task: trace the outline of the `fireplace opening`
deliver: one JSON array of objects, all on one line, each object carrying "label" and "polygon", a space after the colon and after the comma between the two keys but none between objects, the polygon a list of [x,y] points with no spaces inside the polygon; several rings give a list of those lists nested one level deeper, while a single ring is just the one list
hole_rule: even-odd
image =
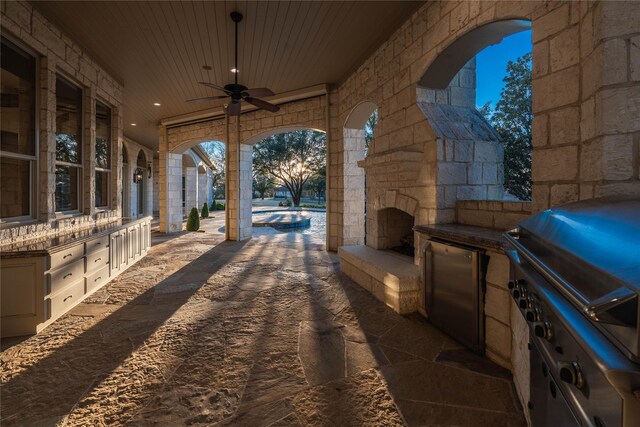
[{"label": "fireplace opening", "polygon": [[415,257],[413,225],[414,227],[414,216],[395,208],[388,208],[378,211],[378,240],[380,244],[380,249],[390,249],[407,256]]}]

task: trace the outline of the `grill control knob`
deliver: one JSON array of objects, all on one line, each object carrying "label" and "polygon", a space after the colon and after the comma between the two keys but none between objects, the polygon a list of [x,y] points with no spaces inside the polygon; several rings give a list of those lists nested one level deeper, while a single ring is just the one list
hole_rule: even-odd
[{"label": "grill control knob", "polygon": [[563,363],[560,364],[560,379],[565,382],[573,385],[580,389],[584,386],[584,376],[581,368],[579,364],[575,362]]},{"label": "grill control knob", "polygon": [[553,333],[551,325],[549,322],[535,322],[534,325],[534,332],[536,336],[546,339],[547,341],[551,341],[553,338]]},{"label": "grill control knob", "polygon": [[513,296],[515,299],[519,299],[520,297],[520,293],[519,289],[514,289],[513,292]]},{"label": "grill control knob", "polygon": [[528,307],[528,303],[527,299],[523,298],[522,297],[519,301],[519,307],[522,309],[526,309]]},{"label": "grill control knob", "polygon": [[526,320],[530,322],[534,322],[536,320],[536,316],[534,310],[530,309],[529,309],[525,311],[525,316]]},{"label": "grill control knob", "polygon": [[521,285],[525,284],[525,281],[522,279],[512,279],[514,280],[509,280],[508,284],[508,288],[511,290],[512,290],[518,287]]}]

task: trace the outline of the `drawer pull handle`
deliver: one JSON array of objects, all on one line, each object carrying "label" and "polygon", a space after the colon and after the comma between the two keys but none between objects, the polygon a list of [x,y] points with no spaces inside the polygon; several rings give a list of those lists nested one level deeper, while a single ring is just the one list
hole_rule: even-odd
[{"label": "drawer pull handle", "polygon": [[101,242],[97,242],[96,245],[97,247],[97,245],[101,245]]},{"label": "drawer pull handle", "polygon": [[100,261],[101,259],[102,258],[97,258],[99,259],[94,260],[94,263]]},{"label": "drawer pull handle", "polygon": [[72,273],[69,273],[65,275],[64,274],[63,279],[67,279],[65,278],[72,276]]},{"label": "drawer pull handle", "polygon": [[94,282],[96,282],[102,279],[100,278],[102,277],[97,277],[99,278],[94,279]]},{"label": "drawer pull handle", "polygon": [[72,253],[70,253],[65,255],[64,254],[63,259],[67,259],[65,258],[72,256]]},{"label": "drawer pull handle", "polygon": [[64,301],[62,302],[65,302],[69,299],[73,297],[74,296],[70,295],[68,296],[62,300]]}]

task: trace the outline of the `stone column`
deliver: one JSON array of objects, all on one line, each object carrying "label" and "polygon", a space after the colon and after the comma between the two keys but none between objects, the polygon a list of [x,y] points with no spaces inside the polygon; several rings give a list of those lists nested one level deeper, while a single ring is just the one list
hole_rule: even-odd
[{"label": "stone column", "polygon": [[206,171],[203,173],[198,172],[198,208],[201,209],[205,203],[209,204],[208,197],[208,176]]},{"label": "stone column", "polygon": [[[197,196],[198,192],[198,178],[197,167],[185,167],[184,173],[185,179],[185,200],[184,213],[187,217],[194,206],[199,209]],[[190,153],[185,154],[190,156]]]},{"label": "stone column", "polygon": [[342,245],[360,245],[364,244],[365,227],[364,220],[365,190],[365,177],[364,170],[358,166],[357,162],[363,160],[365,156],[365,134],[364,129],[345,129],[343,139],[343,181],[344,185],[343,214],[343,234]]},{"label": "stone column", "polygon": [[159,125],[159,180],[160,214],[160,231],[166,233],[176,232],[182,230],[182,214],[181,199],[182,155],[168,152],[166,126]]},{"label": "stone column", "polygon": [[95,184],[96,150],[95,146],[96,136],[96,89],[94,85],[84,89],[83,110],[83,124],[82,159],[83,169],[82,173],[83,177],[82,189],[83,195],[83,207],[82,211],[87,215],[95,215],[95,195],[96,189]]},{"label": "stone column", "polygon": [[238,118],[229,118],[228,121],[226,191],[227,198],[226,202],[227,216],[227,239],[232,240],[244,240],[251,238],[251,195],[252,179],[251,172],[252,166],[251,147],[240,143],[239,128],[240,124]]},{"label": "stone column", "polygon": [[56,180],[55,173],[56,149],[55,131],[56,125],[56,67],[55,60],[50,56],[40,58],[40,95],[39,126],[40,130],[39,147],[40,152],[39,159],[39,210],[38,217],[40,221],[47,222],[52,221],[55,217],[55,184]]}]

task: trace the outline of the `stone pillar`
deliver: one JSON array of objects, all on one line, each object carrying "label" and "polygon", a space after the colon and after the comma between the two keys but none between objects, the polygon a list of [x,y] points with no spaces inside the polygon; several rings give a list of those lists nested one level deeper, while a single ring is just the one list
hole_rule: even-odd
[{"label": "stone pillar", "polygon": [[364,129],[344,129],[343,144],[343,181],[344,185],[343,214],[343,234],[342,245],[359,245],[364,244],[365,226],[364,220],[365,202],[365,176],[364,169],[358,166],[358,161],[364,160],[365,154],[365,134]]},{"label": "stone pillar", "polygon": [[182,230],[182,221],[183,217],[181,203],[182,198],[181,191],[182,163],[182,155],[168,152],[167,141],[166,126],[159,125],[159,178],[160,224],[159,228],[161,232],[170,233]]},{"label": "stone pillar", "polygon": [[56,116],[56,67],[55,60],[50,56],[40,58],[40,90],[39,131],[40,135],[39,142],[39,179],[40,183],[39,192],[39,212],[38,217],[40,221],[47,222],[55,219],[55,180],[56,142],[55,138]]},{"label": "stone pillar", "polygon": [[95,194],[96,190],[95,185],[96,150],[95,146],[96,136],[96,90],[94,85],[84,89],[83,110],[83,127],[82,156],[83,169],[82,173],[83,177],[82,189],[83,195],[83,206],[82,211],[87,215],[93,215],[95,212]]},{"label": "stone pillar", "polygon": [[[192,208],[195,207],[199,209],[197,197],[198,191],[198,175],[196,167],[184,167],[185,185],[185,198],[184,215],[188,216]],[[187,153],[186,155],[191,155]]]},{"label": "stone pillar", "polygon": [[209,204],[208,197],[209,192],[208,191],[209,188],[208,183],[209,183],[208,179],[208,175],[206,171],[202,173],[198,172],[198,208],[201,209],[205,203]]},{"label": "stone pillar", "polygon": [[327,170],[326,189],[326,248],[330,251],[336,251],[341,244],[342,239],[342,176],[343,172],[342,165],[343,158],[342,153],[342,139],[338,130],[331,127],[333,123],[338,123],[338,109],[337,100],[334,101],[336,105],[332,105],[332,97],[337,97],[337,92],[328,92],[325,97],[324,102],[326,127],[326,145],[327,149],[326,166]]},{"label": "stone pillar", "polygon": [[243,240],[251,238],[252,224],[251,218],[252,166],[252,155],[251,146],[240,143],[239,128],[239,122],[237,118],[228,117],[228,121],[226,191],[227,198],[226,202],[227,216],[227,239],[232,240]]}]

